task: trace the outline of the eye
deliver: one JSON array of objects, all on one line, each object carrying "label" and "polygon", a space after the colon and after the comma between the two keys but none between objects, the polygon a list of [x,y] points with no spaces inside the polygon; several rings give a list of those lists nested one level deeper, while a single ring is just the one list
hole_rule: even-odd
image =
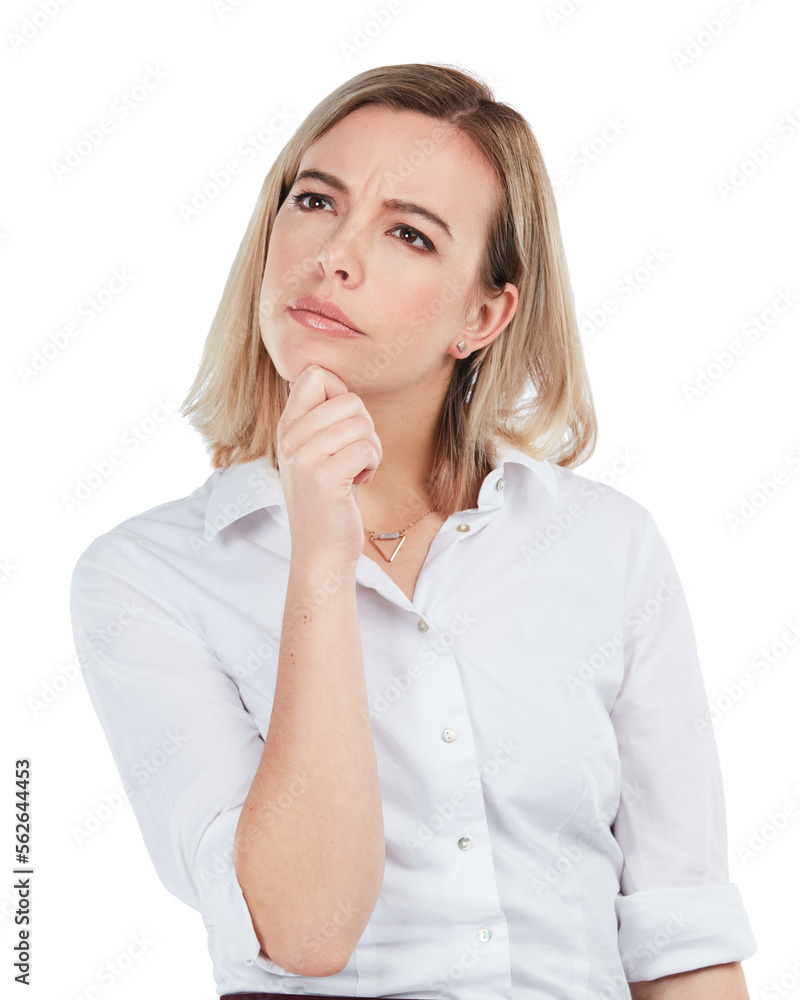
[{"label": "eye", "polygon": [[[415,229],[404,224],[399,223],[392,227],[389,231],[399,230],[410,233],[416,238],[412,241],[400,238],[400,242],[404,243],[413,250],[426,253],[435,253],[435,247],[426,236]],[[290,196],[292,203],[301,211],[314,213],[316,209],[301,204],[308,198],[320,202],[331,203],[331,199],[327,196],[315,192],[305,191]],[[415,246],[416,239],[422,241],[423,246]]]},{"label": "eye", "polygon": [[319,201],[324,201],[329,202],[329,199],[322,195],[317,194],[313,192],[304,192],[291,196],[292,202],[304,211],[315,211],[299,204],[307,198],[311,197]]},{"label": "eye", "polygon": [[405,225],[401,224],[392,228],[394,229],[399,229],[404,232],[408,232],[414,235],[415,238],[421,240],[424,245],[418,247],[413,245],[411,241],[401,239],[401,242],[405,242],[414,249],[422,250],[425,252],[434,252],[433,245],[429,239],[414,229]]}]

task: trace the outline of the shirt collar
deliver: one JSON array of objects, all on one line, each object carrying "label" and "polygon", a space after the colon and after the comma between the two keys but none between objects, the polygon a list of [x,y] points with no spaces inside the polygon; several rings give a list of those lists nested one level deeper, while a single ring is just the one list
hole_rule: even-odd
[{"label": "shirt collar", "polygon": [[[245,463],[237,463],[224,469],[216,469],[212,475],[205,522],[205,537],[208,542],[223,528],[258,509],[284,504],[285,500],[278,473],[265,456]],[[531,471],[552,497],[556,497],[557,486],[556,474],[550,461],[535,459],[518,449],[507,446],[501,446],[491,472],[484,482],[479,495],[479,510],[494,506],[502,500],[496,488],[497,481],[506,475],[505,464],[521,465]]]}]

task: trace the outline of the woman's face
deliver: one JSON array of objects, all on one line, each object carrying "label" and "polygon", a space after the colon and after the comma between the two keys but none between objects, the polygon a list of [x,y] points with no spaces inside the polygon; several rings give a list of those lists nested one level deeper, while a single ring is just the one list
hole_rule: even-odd
[{"label": "woman's face", "polygon": [[[278,211],[271,236],[260,296],[260,323],[263,342],[281,376],[291,382],[312,362],[332,370],[358,395],[412,388],[417,393],[448,383],[454,358],[465,357],[455,346],[464,338],[473,352],[496,337],[516,309],[516,289],[510,313],[493,335],[467,322],[487,319],[478,306],[468,310],[485,244],[497,181],[482,153],[458,131],[418,112],[396,112],[380,106],[365,106],[347,115],[306,151],[299,166],[298,179]],[[331,337],[298,321],[289,303],[310,294],[338,305],[362,335],[354,338]],[[415,204],[439,219],[442,224],[410,208]],[[302,177],[304,170],[325,173],[328,177]],[[387,207],[388,200],[407,203]]]}]

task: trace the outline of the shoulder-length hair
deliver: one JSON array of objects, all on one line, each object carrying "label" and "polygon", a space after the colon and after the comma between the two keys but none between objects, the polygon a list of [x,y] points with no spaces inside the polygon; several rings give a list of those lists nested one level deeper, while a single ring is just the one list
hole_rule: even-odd
[{"label": "shoulder-length hair", "polygon": [[288,382],[278,373],[262,341],[259,323],[259,300],[269,241],[276,214],[292,187],[304,152],[342,118],[359,107],[372,104],[422,113],[469,136],[495,168],[501,194],[492,212],[484,255],[477,275],[476,294],[498,295],[509,281],[519,289],[518,309],[506,329],[487,346],[454,363],[450,385],[439,416],[434,464],[427,481],[432,506],[446,515],[473,505],[499,447],[512,446],[535,458],[571,468],[589,458],[595,448],[597,427],[553,192],[538,144],[526,119],[510,105],[496,101],[489,87],[477,76],[446,64],[410,63],[368,69],[338,87],[310,112],[275,160],[266,177],[232,267],[204,347],[198,373],[180,410],[204,439],[215,469],[265,456],[278,471],[277,425],[288,399]]}]

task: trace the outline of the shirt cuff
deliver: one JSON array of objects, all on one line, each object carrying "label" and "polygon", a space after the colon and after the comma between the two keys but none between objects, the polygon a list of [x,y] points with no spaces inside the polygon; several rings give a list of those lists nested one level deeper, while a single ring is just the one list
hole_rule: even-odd
[{"label": "shirt cuff", "polygon": [[201,840],[196,854],[194,868],[195,883],[202,906],[202,913],[206,926],[219,936],[228,955],[248,966],[254,965],[271,973],[286,976],[298,976],[275,963],[262,950],[254,929],[249,909],[237,877],[233,857],[234,838],[242,806],[221,813],[210,825]]},{"label": "shirt cuff", "polygon": [[618,938],[620,954],[627,981],[632,982],[655,979],[676,973],[747,959],[755,953],[757,946],[738,887],[733,883],[645,890],[616,897],[615,905],[618,922]]}]

